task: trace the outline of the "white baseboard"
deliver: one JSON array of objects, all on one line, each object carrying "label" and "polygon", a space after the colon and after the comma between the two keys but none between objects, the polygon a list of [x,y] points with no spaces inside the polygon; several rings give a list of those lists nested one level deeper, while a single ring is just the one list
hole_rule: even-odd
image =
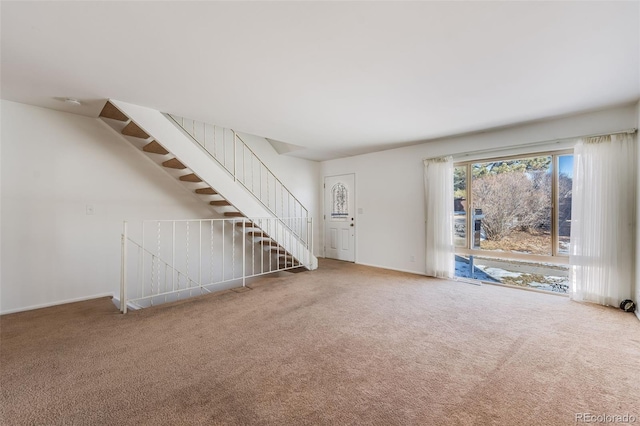
[{"label": "white baseboard", "polygon": [[635,312],[636,317],[640,320],[640,308],[637,308]]},{"label": "white baseboard", "polygon": [[77,302],[100,298],[105,297],[114,297],[114,293],[103,293],[99,294],[64,300],[42,304],[34,305],[2,311],[0,313],[2,315],[20,312],[43,308],[55,306],[64,304]]},{"label": "white baseboard", "polygon": [[[133,311],[141,309],[141,307],[132,302],[128,302],[127,305],[127,310],[129,311]],[[120,310],[120,299],[114,295],[112,299],[113,304],[115,305],[118,310]]]},{"label": "white baseboard", "polygon": [[424,273],[408,270],[383,266],[365,263],[358,262],[354,262],[359,265],[372,267],[376,268],[389,270],[407,273],[413,274],[415,275],[426,276]]}]

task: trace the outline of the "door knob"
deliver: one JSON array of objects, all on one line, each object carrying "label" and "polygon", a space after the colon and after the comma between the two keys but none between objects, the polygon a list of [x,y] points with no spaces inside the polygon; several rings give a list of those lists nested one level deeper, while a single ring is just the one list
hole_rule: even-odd
[{"label": "door knob", "polygon": [[352,223],[349,225],[352,227],[354,227],[354,224]]}]

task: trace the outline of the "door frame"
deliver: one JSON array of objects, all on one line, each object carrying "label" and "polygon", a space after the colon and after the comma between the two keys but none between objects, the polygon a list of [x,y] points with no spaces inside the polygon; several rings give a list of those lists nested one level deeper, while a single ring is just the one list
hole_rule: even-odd
[{"label": "door frame", "polygon": [[353,191],[354,195],[353,199],[354,203],[354,223],[355,227],[354,232],[353,248],[354,254],[354,264],[357,263],[357,244],[358,226],[357,224],[358,220],[356,219],[358,210],[357,205],[357,176],[355,172],[348,173],[343,173],[327,175],[323,176],[322,206],[323,225],[322,230],[322,257],[326,259],[326,238],[327,230],[326,205],[326,179],[329,178],[349,175],[353,175]]}]

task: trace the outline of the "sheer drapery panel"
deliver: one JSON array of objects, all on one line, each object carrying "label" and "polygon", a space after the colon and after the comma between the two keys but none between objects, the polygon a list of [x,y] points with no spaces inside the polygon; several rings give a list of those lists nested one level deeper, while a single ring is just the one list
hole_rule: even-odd
[{"label": "sheer drapery panel", "polygon": [[570,253],[571,275],[571,296],[574,300],[595,302],[604,305],[618,306],[621,300],[630,298],[635,274],[635,240],[636,178],[637,169],[636,158],[636,143],[632,134],[617,134],[609,136],[581,139],[575,147],[574,156],[572,215]]},{"label": "sheer drapery panel", "polygon": [[424,160],[424,172],[426,212],[426,275],[444,278],[453,278],[455,270],[453,232],[453,181],[454,169],[452,157]]}]

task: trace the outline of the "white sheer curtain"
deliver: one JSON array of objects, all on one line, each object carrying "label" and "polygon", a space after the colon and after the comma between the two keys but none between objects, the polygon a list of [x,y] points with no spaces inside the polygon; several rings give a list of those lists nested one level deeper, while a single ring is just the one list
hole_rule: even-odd
[{"label": "white sheer curtain", "polygon": [[572,198],[571,242],[570,251],[572,298],[607,305],[618,306],[621,300],[632,297],[631,292],[635,266],[634,251],[635,241],[634,236],[636,184],[636,144],[631,134],[619,134],[610,136],[580,140],[575,147]]},{"label": "white sheer curtain", "polygon": [[453,176],[454,170],[452,157],[441,158],[424,160],[424,170],[426,213],[426,275],[444,278],[453,278],[455,269],[453,235]]}]

